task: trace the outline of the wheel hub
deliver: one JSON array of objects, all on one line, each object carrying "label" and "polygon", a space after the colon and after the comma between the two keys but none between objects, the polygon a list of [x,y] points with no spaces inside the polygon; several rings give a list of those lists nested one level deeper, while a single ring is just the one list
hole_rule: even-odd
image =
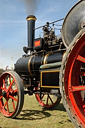
[{"label": "wheel hub", "polygon": [[9,95],[13,96],[13,93],[8,91],[4,91],[3,90],[2,95],[6,100],[9,100]]}]

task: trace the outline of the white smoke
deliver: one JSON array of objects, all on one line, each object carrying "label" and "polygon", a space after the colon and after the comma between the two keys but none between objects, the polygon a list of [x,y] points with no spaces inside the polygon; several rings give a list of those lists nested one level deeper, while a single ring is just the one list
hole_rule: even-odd
[{"label": "white smoke", "polygon": [[38,5],[40,1],[41,0],[22,0],[24,3],[26,7],[26,12],[27,10],[28,15],[34,15],[38,7]]}]

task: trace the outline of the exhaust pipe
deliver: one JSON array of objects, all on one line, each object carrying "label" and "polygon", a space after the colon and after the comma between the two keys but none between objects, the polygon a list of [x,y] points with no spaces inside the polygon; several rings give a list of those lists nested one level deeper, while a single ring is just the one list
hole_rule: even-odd
[{"label": "exhaust pipe", "polygon": [[35,25],[36,17],[34,15],[30,15],[26,18],[27,22],[27,26],[28,30],[27,28],[28,32],[28,49],[30,52],[33,51],[33,46],[35,35]]}]

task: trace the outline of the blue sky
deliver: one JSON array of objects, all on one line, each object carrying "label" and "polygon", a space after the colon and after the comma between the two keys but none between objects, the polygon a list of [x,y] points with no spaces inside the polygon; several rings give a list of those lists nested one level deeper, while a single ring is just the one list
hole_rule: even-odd
[{"label": "blue sky", "polygon": [[[36,26],[37,27],[43,25],[48,21],[51,22],[59,19],[65,17],[70,8],[79,0],[0,0],[0,68],[4,68],[7,66],[11,67],[11,59],[13,56],[13,63],[16,63],[17,59],[18,59],[24,54],[23,50],[23,46],[27,46],[27,26],[26,17],[31,14],[33,14],[37,17]],[[40,29],[38,33],[38,31],[36,31],[36,36],[40,31]]]}]

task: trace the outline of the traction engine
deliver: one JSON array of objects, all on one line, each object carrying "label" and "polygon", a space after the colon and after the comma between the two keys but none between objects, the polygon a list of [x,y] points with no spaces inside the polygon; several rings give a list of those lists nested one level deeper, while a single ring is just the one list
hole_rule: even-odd
[{"label": "traction engine", "polygon": [[[76,128],[85,128],[85,0],[80,0],[72,7],[64,19],[61,31],[61,36],[56,35],[54,27],[55,23],[60,21],[63,20],[63,19],[58,20],[51,23],[47,22],[46,25],[35,28],[35,24],[36,18],[35,16],[31,15],[26,18],[27,19],[28,33],[28,45],[27,47],[23,47],[23,49],[25,53],[21,58],[19,58],[14,66],[14,71],[8,70],[3,72],[0,76],[0,112],[6,117],[14,118],[21,112],[24,102],[24,96],[25,94],[29,94],[29,96],[35,94],[36,99],[42,107],[49,109],[50,108],[57,106],[60,102],[62,96],[64,106],[66,109],[69,116],[74,124]],[[35,30],[41,28],[42,28],[43,32],[43,37],[38,37],[40,38],[35,39]]]}]

